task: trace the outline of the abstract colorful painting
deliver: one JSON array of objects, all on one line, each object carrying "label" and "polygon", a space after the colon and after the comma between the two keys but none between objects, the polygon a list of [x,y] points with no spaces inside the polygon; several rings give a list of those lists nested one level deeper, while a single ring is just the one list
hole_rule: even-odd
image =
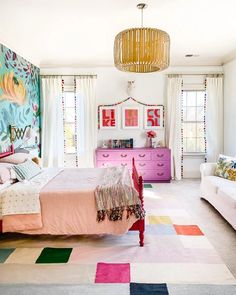
[{"label": "abstract colorful painting", "polygon": [[122,125],[123,129],[136,129],[140,128],[140,109],[139,107],[127,106],[122,108]]},{"label": "abstract colorful painting", "polygon": [[[10,133],[9,126],[13,125],[19,128],[24,128],[29,125],[37,133],[37,144],[39,144],[40,134],[40,113],[39,106],[40,102],[39,81],[39,68],[35,66],[5,46],[0,44],[0,152],[3,152],[10,144]],[[14,147],[17,148],[22,143],[22,139],[20,139],[16,142],[14,142]]]},{"label": "abstract colorful painting", "polygon": [[101,107],[100,110],[100,128],[103,129],[115,129],[117,128],[118,120],[117,115],[118,117],[117,111],[118,113],[117,107]]},{"label": "abstract colorful painting", "polygon": [[147,129],[158,129],[163,128],[163,106],[157,106],[153,107],[151,106],[148,106],[144,107],[144,128]]}]

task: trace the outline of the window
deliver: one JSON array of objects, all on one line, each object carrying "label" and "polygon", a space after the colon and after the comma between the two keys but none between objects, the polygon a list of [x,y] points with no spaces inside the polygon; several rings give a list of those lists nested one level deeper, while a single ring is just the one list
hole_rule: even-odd
[{"label": "window", "polygon": [[183,91],[183,153],[205,153],[205,149],[204,126],[204,119],[205,113],[204,115],[205,110],[204,105],[205,95],[205,91],[196,91],[190,90],[192,91]]},{"label": "window", "polygon": [[65,147],[65,167],[75,167],[76,165],[76,154],[75,137],[75,133],[76,129],[75,124],[75,103],[74,92],[72,92],[66,91],[68,92],[64,92],[64,117],[65,119],[64,124],[64,128],[65,134],[64,132],[65,139],[64,137]]}]

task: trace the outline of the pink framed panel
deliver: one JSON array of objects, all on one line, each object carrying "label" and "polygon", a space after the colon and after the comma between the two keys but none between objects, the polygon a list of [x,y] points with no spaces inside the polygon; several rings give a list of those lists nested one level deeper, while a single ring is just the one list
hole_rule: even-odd
[{"label": "pink framed panel", "polygon": [[139,129],[141,124],[140,123],[141,115],[141,110],[139,107],[131,106],[125,106],[123,107],[122,108],[122,125],[123,129]]},{"label": "pink framed panel", "polygon": [[7,147],[7,150],[4,152],[0,153],[0,158],[3,158],[10,155],[14,153],[14,147],[12,143],[11,147],[10,145],[8,149]]},{"label": "pink framed panel", "polygon": [[117,129],[118,125],[118,108],[115,106],[111,106],[103,107],[103,106],[99,108],[100,116],[100,129]]},{"label": "pink framed panel", "polygon": [[153,130],[154,129],[162,129],[163,127],[163,106],[145,106],[144,109],[144,128],[147,129]]}]

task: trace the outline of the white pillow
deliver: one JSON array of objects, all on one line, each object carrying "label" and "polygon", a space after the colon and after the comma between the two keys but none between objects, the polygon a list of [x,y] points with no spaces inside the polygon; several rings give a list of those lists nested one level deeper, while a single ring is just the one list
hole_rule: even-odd
[{"label": "white pillow", "polygon": [[32,157],[32,155],[27,153],[16,153],[11,155],[10,155],[0,159],[0,163],[6,163],[15,164],[19,164],[24,162],[28,159],[31,159]]}]

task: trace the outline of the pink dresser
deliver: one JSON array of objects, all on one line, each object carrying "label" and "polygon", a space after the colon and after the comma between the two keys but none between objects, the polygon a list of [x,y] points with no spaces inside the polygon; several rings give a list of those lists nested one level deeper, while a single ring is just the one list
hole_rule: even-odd
[{"label": "pink dresser", "polygon": [[171,151],[167,148],[144,148],[122,149],[108,149],[98,148],[96,151],[96,167],[116,166],[118,165],[125,166],[129,169],[133,168],[132,167],[132,158],[134,158],[138,172],[142,175],[145,182],[170,182],[171,178],[170,159]]}]

